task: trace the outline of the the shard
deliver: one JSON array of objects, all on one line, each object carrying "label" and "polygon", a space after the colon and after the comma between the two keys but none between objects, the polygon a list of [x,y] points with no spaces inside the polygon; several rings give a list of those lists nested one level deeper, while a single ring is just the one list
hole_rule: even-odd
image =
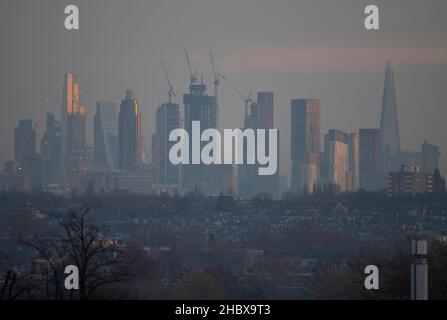
[{"label": "the shard", "polygon": [[400,153],[400,145],[398,121],[394,76],[394,72],[390,61],[387,61],[386,65],[383,96],[381,113],[380,136],[381,162],[382,172],[388,172],[397,168],[398,166],[398,160]]}]

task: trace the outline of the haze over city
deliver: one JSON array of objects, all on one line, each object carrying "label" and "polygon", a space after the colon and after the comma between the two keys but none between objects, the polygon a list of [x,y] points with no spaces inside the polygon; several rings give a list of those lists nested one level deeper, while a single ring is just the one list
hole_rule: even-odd
[{"label": "haze over city", "polygon": [[[232,300],[219,305],[219,315],[278,315],[277,310],[292,314],[284,305],[274,309],[275,300],[290,300],[291,312],[302,311],[296,300],[403,300],[446,300],[447,222],[447,144],[443,130],[447,116],[445,89],[447,81],[447,2],[443,0],[374,0],[191,0],[78,0],[69,3],[46,0],[5,0],[0,3],[0,291],[0,300],[152,300],[156,306],[145,309],[174,315],[218,315],[217,304],[198,303],[194,300]],[[169,307],[159,300],[176,300]],[[258,300],[261,304],[248,305],[246,300]]]},{"label": "haze over city", "polygon": [[[360,128],[379,128],[385,63],[389,57],[394,65],[401,144],[401,150],[419,150],[424,138],[430,143],[441,146],[441,171],[445,172],[447,161],[444,152],[447,148],[442,131],[447,112],[442,105],[447,74],[447,47],[445,17],[446,1],[431,1],[429,6],[419,1],[377,1],[380,11],[380,31],[368,31],[363,28],[363,10],[368,1],[256,1],[219,1],[77,1],[80,11],[80,30],[70,33],[63,28],[65,3],[17,1],[1,2],[0,37],[2,41],[0,101],[2,105],[0,123],[1,163],[13,157],[13,129],[19,119],[30,118],[37,123],[37,137],[44,132],[46,111],[60,117],[63,76],[66,72],[78,73],[82,93],[89,92],[81,102],[86,105],[88,119],[87,128],[89,145],[93,144],[93,118],[96,100],[122,101],[126,89],[133,88],[142,111],[142,133],[146,150],[150,150],[150,138],[155,129],[155,110],[166,98],[166,84],[159,62],[160,56],[165,59],[173,85],[181,102],[181,95],[187,91],[189,76],[182,48],[189,49],[193,66],[202,74],[212,95],[212,74],[207,52],[214,51],[217,69],[228,76],[242,92],[274,91],[275,96],[275,128],[281,129],[280,168],[282,176],[290,172],[290,99],[312,97],[321,99],[322,134],[331,128],[354,131]],[[243,101],[226,84],[220,84],[220,106],[221,128],[243,127]]]}]

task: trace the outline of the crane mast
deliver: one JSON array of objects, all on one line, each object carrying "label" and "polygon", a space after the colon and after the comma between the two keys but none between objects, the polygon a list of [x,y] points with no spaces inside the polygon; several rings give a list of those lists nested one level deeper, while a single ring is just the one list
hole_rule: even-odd
[{"label": "crane mast", "polygon": [[192,69],[191,63],[188,52],[185,48],[184,50],[185,56],[187,61],[188,69],[190,77],[190,81],[191,85],[196,83],[198,79],[195,71],[194,73]]},{"label": "crane mast", "polygon": [[220,75],[225,82],[241,97],[245,104],[245,113],[246,117],[248,114],[248,110],[249,104],[253,102],[252,93],[253,92],[249,92],[249,93],[246,97],[245,95],[241,93],[241,91],[236,88],[227,78],[225,75],[221,74]]},{"label": "crane mast", "polygon": [[209,52],[209,57],[212,68],[212,69],[214,80],[213,85],[214,83],[214,91],[215,103],[217,118],[217,122],[219,128],[219,111],[218,92],[218,86],[220,85],[220,81],[219,79],[221,75],[217,72],[216,71],[213,53],[211,52]]},{"label": "crane mast", "polygon": [[162,68],[166,78],[169,90],[168,89],[167,95],[168,93],[168,99],[170,105],[172,100],[172,96],[175,97],[176,97],[176,95],[173,87],[171,83],[164,60],[161,57],[160,59]]}]

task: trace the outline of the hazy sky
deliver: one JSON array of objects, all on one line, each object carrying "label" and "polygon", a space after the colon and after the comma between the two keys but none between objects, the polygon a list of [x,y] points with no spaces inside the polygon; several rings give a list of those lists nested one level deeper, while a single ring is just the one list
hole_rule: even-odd
[{"label": "hazy sky", "polygon": [[[91,91],[81,102],[87,106],[89,139],[91,145],[96,100],[121,101],[127,88],[134,89],[143,111],[143,133],[146,146],[150,151],[150,137],[155,127],[155,111],[160,101],[166,100],[167,85],[159,63],[160,56],[164,58],[178,97],[187,90],[189,78],[183,48],[189,49],[194,68],[203,74],[209,86],[209,94],[213,94],[212,80],[208,51],[214,52],[218,70],[224,73],[242,92],[275,91],[275,126],[281,130],[281,174],[289,173],[290,127],[290,99],[313,96],[322,100],[322,120],[323,132],[330,128],[352,131],[363,127],[379,127],[385,60],[390,58],[394,64],[402,150],[418,150],[424,138],[441,147],[443,171],[447,170],[447,140],[442,132],[447,118],[445,94],[447,87],[447,0],[367,0],[273,0],[77,0],[69,1],[39,0],[1,0],[0,7],[0,161],[11,159],[13,155],[13,129],[20,118],[31,118],[37,123],[39,138],[44,129],[46,112],[55,113],[59,119],[64,73],[70,71],[78,73],[82,92]],[[243,103],[226,84],[220,86],[221,124],[224,128],[241,127],[243,122]],[[364,9],[367,4],[377,4],[380,10],[380,31],[366,31],[363,26]],[[64,7],[69,4],[77,4],[80,11],[80,31],[64,30]]]}]

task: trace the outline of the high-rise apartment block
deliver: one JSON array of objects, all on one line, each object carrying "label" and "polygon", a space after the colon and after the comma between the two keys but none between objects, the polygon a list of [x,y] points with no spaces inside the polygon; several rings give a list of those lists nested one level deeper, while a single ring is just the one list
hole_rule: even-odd
[{"label": "high-rise apartment block", "polygon": [[419,193],[431,193],[433,188],[432,177],[431,173],[422,172],[419,166],[407,165],[402,165],[399,171],[389,173],[388,188],[388,196],[407,195],[413,195]]},{"label": "high-rise apartment block", "polygon": [[324,182],[338,186],[340,191],[355,191],[359,189],[359,174],[360,170],[359,165],[359,133],[346,133],[342,131],[331,128],[325,136],[325,146],[324,155],[322,163],[322,174]]},{"label": "high-rise apartment block", "polygon": [[296,99],[291,101],[291,164],[292,168],[291,187],[292,191],[297,192],[302,192],[302,186],[309,183],[304,180],[303,173],[303,165],[308,166],[305,162],[306,158],[309,153],[321,153],[321,104],[320,100],[310,98],[312,99]]}]

